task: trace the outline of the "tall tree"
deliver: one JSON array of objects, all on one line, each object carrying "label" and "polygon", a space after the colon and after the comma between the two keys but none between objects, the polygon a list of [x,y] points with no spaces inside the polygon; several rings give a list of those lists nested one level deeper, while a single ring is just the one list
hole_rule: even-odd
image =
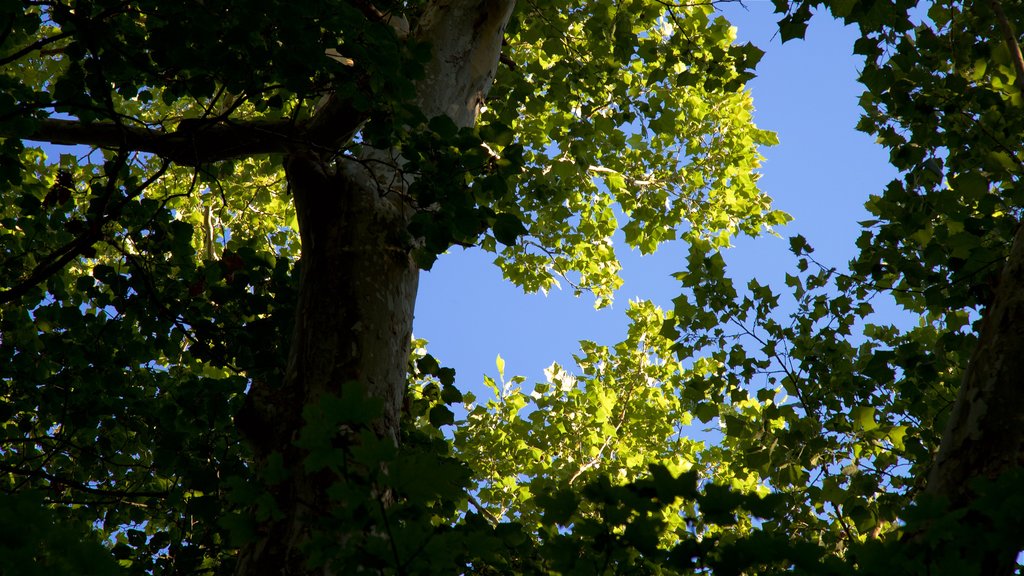
[{"label": "tall tree", "polygon": [[868,58],[861,79],[868,91],[862,100],[865,112],[859,128],[874,134],[892,151],[892,163],[906,175],[868,203],[880,221],[862,239],[863,251],[855,268],[901,294],[902,303],[915,312],[946,319],[970,309],[977,338],[956,370],[955,401],[940,432],[942,439],[926,477],[923,499],[937,499],[960,519],[959,542],[925,562],[940,565],[951,556],[980,558],[973,569],[986,574],[1011,574],[1023,542],[1000,516],[1021,490],[1019,470],[1024,442],[1024,403],[1017,383],[1024,342],[1016,321],[1022,314],[1024,240],[1019,222],[1024,154],[1019,136],[1024,128],[1024,64],[1020,44],[1024,13],[1019,2],[983,2],[937,2],[921,6],[915,17],[914,2],[871,5],[841,2],[775,3],[787,16],[782,20],[783,35],[800,35],[813,6],[827,5],[836,16],[859,26],[862,36],[855,49]]},{"label": "tall tree", "polygon": [[[756,187],[759,148],[776,140],[753,125],[746,83],[761,51],[733,44],[733,30],[707,6],[640,0],[522,3],[500,0],[365,1],[102,0],[10,3],[0,7],[0,473],[0,570],[25,573],[396,574],[505,573],[1010,574],[1023,544],[1020,401],[1021,193],[1024,69],[1019,47],[1024,18],[1019,2],[776,2],[783,40],[800,37],[818,6],[861,29],[855,51],[865,56],[862,130],[876,135],[903,174],[867,203],[871,213],[849,272],[816,262],[806,238],[790,239],[798,263],[785,282],[794,307],[780,306],[780,293],[756,281],[735,287],[721,253],[735,234],[757,234],[787,220]],[[418,275],[454,244],[490,251],[509,280],[532,292],[566,283],[607,306],[620,282],[612,234],[644,252],[679,238],[690,246],[671,311],[644,301],[630,302],[628,335],[613,347],[582,341],[576,369],[553,365],[532,389],[498,362],[490,400],[458,392],[453,372],[410,339]],[[919,320],[906,331],[873,314],[871,301],[889,293]],[[703,443],[689,434],[697,420],[718,430],[720,441]]]},{"label": "tall tree", "polygon": [[[865,57],[862,130],[877,136],[902,175],[866,204],[876,218],[862,223],[861,252],[848,273],[817,262],[805,238],[790,239],[799,267],[785,279],[797,311],[786,313],[775,290],[754,281],[743,291],[732,284],[719,258],[694,251],[672,312],[634,310],[631,338],[611,349],[584,342],[577,375],[556,370],[530,393],[501,393],[491,404],[474,407],[468,428],[456,431],[456,445],[487,471],[483,496],[494,511],[537,521],[546,502],[533,496],[547,484],[574,481],[588,473],[631,479],[643,476],[647,463],[658,462],[677,471],[696,468],[714,481],[752,490],[769,486],[786,501],[749,536],[723,535],[702,516],[668,529],[695,530],[720,549],[703,557],[714,569],[848,574],[1011,574],[1023,545],[1017,509],[1021,503],[1020,444],[1017,307],[1022,119],[1019,44],[1022,12],[1018,3],[939,3],[777,2],[782,40],[801,38],[815,8],[825,8],[861,30],[854,50]],[[669,427],[660,429],[651,422],[686,422],[691,417],[720,426],[725,436],[718,447],[706,447]],[[872,300],[889,294],[920,322],[908,331],[873,313]],[[508,464],[506,456],[522,446],[561,456],[553,463]],[[653,397],[633,383],[639,374],[659,384]],[[580,411],[601,425],[588,435]],[[517,417],[521,405],[531,405],[534,411]],[[733,517],[733,529],[750,516]],[[568,438],[549,430],[573,430]]]},{"label": "tall tree", "polygon": [[[627,243],[647,252],[678,236],[723,247],[735,233],[753,234],[786,220],[755,187],[758,147],[773,140],[750,122],[750,99],[741,89],[760,51],[731,44],[731,29],[709,9],[656,2],[550,2],[514,7],[512,0],[407,2],[228,0],[185,2],[104,0],[7,3],[2,16],[2,238],[4,492],[30,499],[40,495],[60,513],[44,520],[101,533],[123,565],[140,572],[333,573],[375,568],[375,541],[395,543],[403,477],[425,473],[394,453],[400,439],[418,272],[455,243],[496,252],[507,277],[529,290],[548,289],[561,278],[605,305],[620,281],[611,236],[618,226],[612,205],[622,208]],[[31,142],[80,146],[55,159]],[[406,550],[395,550],[392,568],[403,573]],[[429,412],[436,425],[450,417],[443,405]],[[450,389],[451,374],[426,367]],[[366,515],[369,537],[355,529]]]}]

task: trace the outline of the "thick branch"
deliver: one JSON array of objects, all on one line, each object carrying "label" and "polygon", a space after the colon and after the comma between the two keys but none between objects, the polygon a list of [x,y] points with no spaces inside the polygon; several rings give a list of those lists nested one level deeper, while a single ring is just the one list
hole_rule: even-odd
[{"label": "thick branch", "polygon": [[459,126],[472,126],[493,81],[501,52],[504,30],[515,4],[514,0],[463,0],[447,2],[432,2],[424,12],[414,32],[416,39],[430,43],[434,52],[433,57],[426,67],[424,79],[420,81],[417,102],[427,118],[446,114]]},{"label": "thick branch", "polygon": [[298,129],[289,121],[256,121],[207,124],[201,121],[183,121],[177,130],[170,132],[125,126],[107,122],[87,123],[81,121],[49,118],[40,121],[29,135],[20,135],[23,139],[58,144],[87,146],[152,153],[181,165],[193,166],[238,157],[286,151],[289,143],[298,137]]}]

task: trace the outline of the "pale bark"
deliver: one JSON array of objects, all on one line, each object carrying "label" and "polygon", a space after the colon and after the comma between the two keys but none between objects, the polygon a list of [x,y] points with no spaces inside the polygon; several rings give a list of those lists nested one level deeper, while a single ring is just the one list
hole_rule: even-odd
[{"label": "pale bark", "polygon": [[[302,245],[300,295],[287,375],[282,386],[254,385],[248,403],[250,431],[259,467],[273,450],[281,452],[293,475],[274,492],[284,517],[262,525],[259,540],[241,551],[236,575],[310,574],[298,549],[308,538],[317,518],[331,510],[326,491],[334,479],[324,474],[305,474],[302,468],[303,453],[292,444],[302,425],[302,408],[327,392],[344,398],[354,381],[384,404],[384,415],[370,426],[378,436],[397,442],[400,411],[404,394],[418,272],[409,254],[414,242],[405,231],[413,209],[405,193],[410,179],[400,172],[400,159],[393,160],[390,168],[374,161],[372,172],[356,160],[331,160],[319,155],[316,148],[295,146],[289,154],[286,170],[298,211]],[[410,37],[430,42],[434,53],[418,86],[417,103],[428,118],[446,113],[460,126],[472,126],[491,83],[499,58],[504,27],[511,14],[514,0],[437,0],[426,8]],[[316,573],[349,573],[359,566],[332,566]],[[330,114],[344,116],[337,102],[325,108]],[[387,151],[377,151],[375,159],[391,157]],[[345,534],[337,534],[338,546],[344,546]],[[315,118],[311,126],[322,126]]]},{"label": "pale bark", "polygon": [[[327,393],[343,398],[354,393],[353,382],[384,405],[383,415],[369,426],[377,436],[398,442],[400,412],[404,395],[418,271],[409,254],[417,240],[408,236],[407,223],[414,210],[406,191],[412,179],[401,172],[402,161],[389,151],[367,151],[375,162],[363,163],[336,155],[357,133],[367,114],[351,111],[344,99],[330,95],[308,121],[236,121],[222,117],[184,121],[173,132],[106,121],[88,123],[61,119],[41,119],[26,133],[0,135],[31,140],[152,153],[177,164],[195,166],[232,158],[269,153],[285,153],[289,187],[296,202],[302,245],[298,304],[289,361],[283,383],[254,381],[237,423],[253,447],[257,470],[264,470],[272,453],[281,454],[292,476],[271,489],[281,515],[258,525],[258,539],[240,551],[236,572],[239,576],[349,573],[351,565],[308,570],[300,546],[309,539],[316,520],[331,511],[327,489],[336,479],[325,473],[306,474],[303,468],[304,452],[294,445],[303,426],[302,409]],[[387,15],[401,39],[429,42],[433,51],[414,101],[428,118],[448,114],[458,127],[473,126],[494,77],[501,51],[504,29],[514,7],[514,0],[436,0],[425,6],[411,33],[399,15]],[[370,17],[382,17],[368,2],[360,4]],[[337,534],[341,546],[346,534]]]},{"label": "pale bark", "polygon": [[[303,408],[329,393],[344,400],[364,392],[383,401],[384,413],[371,427],[377,435],[397,442],[398,423],[405,384],[418,272],[410,260],[405,229],[406,211],[388,195],[382,195],[375,182],[359,164],[342,165],[332,173],[324,172],[324,164],[310,152],[293,152],[286,169],[297,207],[302,240],[300,292],[288,369],[282,386],[253,385],[248,405],[257,431],[249,432],[260,468],[271,452],[281,453],[292,476],[273,493],[285,517],[263,526],[261,539],[241,552],[237,574],[305,574],[304,559],[298,548],[304,542],[317,515],[331,510],[326,491],[335,479],[328,473],[306,474],[303,466],[304,452],[293,445],[303,425]],[[339,434],[339,449],[354,439]]]}]

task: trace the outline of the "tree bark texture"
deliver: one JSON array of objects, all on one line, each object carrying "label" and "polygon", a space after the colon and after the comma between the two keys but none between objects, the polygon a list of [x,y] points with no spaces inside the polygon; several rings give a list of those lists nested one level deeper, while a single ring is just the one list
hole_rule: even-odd
[{"label": "tree bark texture", "polygon": [[[968,508],[979,497],[969,485],[976,478],[993,480],[1020,464],[1021,450],[1024,445],[1024,358],[1024,233],[1024,226],[1018,228],[1009,257],[1004,267],[994,301],[985,314],[977,347],[971,358],[943,435],[941,445],[929,475],[925,493],[947,499],[953,509]],[[1018,548],[1003,550],[988,559],[984,574],[1013,574]],[[991,533],[985,519],[968,516],[964,522],[976,522],[979,536]]]},{"label": "tree bark texture", "polygon": [[[397,442],[400,413],[405,390],[418,271],[409,254],[414,242],[405,230],[413,212],[405,193],[410,181],[389,151],[371,151],[374,163],[327,159],[310,148],[290,147],[285,168],[298,213],[302,247],[299,294],[294,333],[286,377],[280,387],[254,383],[247,404],[259,428],[251,433],[258,467],[263,469],[273,451],[282,454],[291,475],[273,490],[281,515],[260,526],[258,540],[240,551],[237,576],[326,573],[352,570],[350,566],[308,570],[300,547],[309,539],[311,526],[331,507],[326,491],[334,480],[322,473],[306,474],[303,469],[304,452],[293,444],[303,426],[302,409],[327,393],[344,399],[355,383],[384,405],[383,415],[370,426],[377,437]],[[427,6],[410,37],[430,42],[433,53],[415,100],[428,118],[446,113],[460,126],[472,126],[492,81],[500,54],[504,28],[514,7],[514,0],[438,0]],[[344,546],[345,534],[337,534],[338,546]]]}]

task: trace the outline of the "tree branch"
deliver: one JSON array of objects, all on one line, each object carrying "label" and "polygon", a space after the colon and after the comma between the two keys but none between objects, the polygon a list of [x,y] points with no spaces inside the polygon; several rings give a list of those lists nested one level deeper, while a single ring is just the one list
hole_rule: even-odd
[{"label": "tree branch", "polygon": [[216,118],[182,120],[176,130],[170,132],[103,121],[88,123],[77,120],[47,118],[37,122],[34,130],[27,134],[4,133],[0,125],[0,137],[16,137],[26,140],[67,145],[84,145],[107,149],[143,152],[154,154],[179,165],[194,166],[235,158],[272,153],[285,153],[297,145],[335,150],[349,142],[365,120],[365,116],[353,114],[348,103],[331,94],[326,102],[312,118],[299,123],[289,120],[273,120],[233,121]]},{"label": "tree branch", "polygon": [[[28,134],[20,134],[16,136],[27,140],[69,145],[85,145],[108,149],[129,150],[154,154],[181,165],[191,166],[244,156],[287,151],[288,144],[297,139],[299,131],[295,125],[287,120],[234,122],[183,121],[174,132],[166,132],[138,127],[131,127],[108,122],[87,123],[82,121],[49,118],[38,121],[34,130]],[[1,132],[0,136],[15,136]]]},{"label": "tree branch", "polygon": [[[0,304],[5,304],[23,296],[34,288],[62,270],[69,263],[82,254],[94,244],[102,239],[102,229],[105,224],[118,216],[128,200],[136,197],[166,172],[169,163],[165,163],[141,185],[108,212],[99,214],[93,219],[87,219],[85,232],[41,259],[28,275],[19,280],[13,287],[0,291]],[[116,184],[112,179],[107,183],[108,196],[112,194]]]},{"label": "tree branch", "polygon": [[62,486],[69,489],[102,496],[115,496],[119,498],[134,497],[152,497],[163,498],[169,496],[169,491],[157,491],[135,490],[128,488],[121,490],[108,489],[95,487],[84,483],[64,478],[48,473],[41,469],[32,470],[28,469],[21,469],[0,463],[0,471],[17,476],[24,476],[31,479],[43,479],[56,486]]},{"label": "tree branch", "polygon": [[55,42],[62,40],[71,36],[69,32],[63,32],[39,40],[20,49],[15,52],[0,59],[0,66],[5,66],[20,59],[25,56],[35,51],[40,50],[44,47]]}]

